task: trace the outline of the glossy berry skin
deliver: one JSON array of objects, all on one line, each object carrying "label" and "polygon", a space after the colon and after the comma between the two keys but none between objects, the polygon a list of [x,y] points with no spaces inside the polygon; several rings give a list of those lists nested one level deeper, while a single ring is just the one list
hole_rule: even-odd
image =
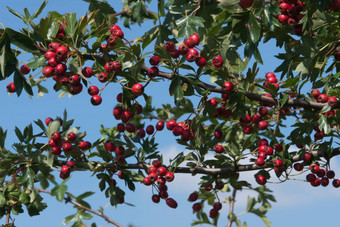
[{"label": "glossy berry skin", "polygon": [[303,154],[303,161],[306,163],[310,163],[312,161],[312,157],[311,153],[306,152],[306,153]]},{"label": "glossy berry skin", "polygon": [[166,168],[161,166],[161,168],[160,166],[157,170],[157,174],[160,176],[165,176],[167,172],[167,169]]},{"label": "glossy berry skin", "polygon": [[174,173],[172,172],[167,172],[164,177],[167,182],[172,182],[174,179]]},{"label": "glossy berry skin", "polygon": [[61,153],[61,148],[58,146],[53,146],[51,149],[51,153],[54,155],[60,155]]},{"label": "glossy berry skin", "polygon": [[173,209],[177,208],[178,204],[177,203],[174,199],[170,198],[169,197],[166,201],[166,204],[171,208],[175,208]]},{"label": "glossy berry skin", "polygon": [[124,147],[120,145],[121,146],[117,146],[115,149],[116,154],[119,155],[123,155],[125,152],[125,148]]},{"label": "glossy berry skin", "polygon": [[264,138],[260,139],[257,141],[257,146],[260,147],[262,145],[268,145],[268,140]]},{"label": "glossy berry skin", "polygon": [[162,163],[162,162],[158,160],[154,160],[152,163],[153,166],[157,168],[161,167]]},{"label": "glossy berry skin", "polygon": [[239,4],[243,9],[251,7],[253,4],[254,0],[240,0],[239,3]]},{"label": "glossy berry skin", "polygon": [[312,95],[316,100],[320,94],[320,91],[317,89],[312,89]]},{"label": "glossy berry skin", "polygon": [[136,96],[139,96],[143,94],[144,90],[144,88],[142,84],[136,83],[138,84],[134,84],[131,89],[133,94]]},{"label": "glossy berry skin", "polygon": [[106,62],[104,66],[106,72],[108,73],[112,73],[114,71],[113,68],[114,70],[113,62]]},{"label": "glossy berry skin", "polygon": [[46,66],[43,70],[43,75],[46,77],[51,77],[54,71],[55,71],[53,67],[49,66]]},{"label": "glossy berry skin", "polygon": [[62,45],[61,44],[56,42],[52,42],[48,45],[48,49],[53,52],[56,52],[57,48],[58,48]]},{"label": "glossy berry skin", "polygon": [[62,173],[67,174],[70,172],[70,168],[66,165],[64,165],[63,167],[62,165],[61,171]]},{"label": "glossy berry skin", "polygon": [[149,177],[145,177],[144,179],[143,177],[142,183],[147,186],[151,185],[152,183],[152,182]]},{"label": "glossy berry skin", "polygon": [[127,123],[125,127],[127,132],[134,133],[136,130],[135,126],[133,126],[135,125],[131,123]]},{"label": "glossy berry skin", "polygon": [[234,85],[230,82],[228,81],[223,84],[224,90],[228,93],[232,93],[234,90]]},{"label": "glossy berry skin", "polygon": [[195,33],[190,36],[190,37],[192,40],[195,46],[199,45],[200,41],[199,35]]},{"label": "glossy berry skin", "polygon": [[82,73],[84,77],[89,78],[93,76],[93,72],[92,68],[88,67],[85,67],[82,69]]},{"label": "glossy berry skin", "polygon": [[49,117],[45,119],[45,124],[48,126],[52,121],[53,123],[53,119]]},{"label": "glossy berry skin", "polygon": [[70,131],[67,135],[67,140],[72,142],[76,140],[77,137],[75,133],[71,132]]},{"label": "glossy berry skin", "polygon": [[257,166],[263,166],[265,164],[265,160],[262,158],[258,157],[255,162]]},{"label": "glossy berry skin", "polygon": [[214,145],[213,150],[217,153],[223,153],[224,151],[224,147],[222,145],[216,144],[218,145]]},{"label": "glossy berry skin", "polygon": [[209,217],[213,219],[217,217],[219,213],[218,210],[214,209],[211,209],[209,212]]},{"label": "glossy berry skin", "polygon": [[195,44],[194,40],[190,37],[188,39],[187,37],[184,41],[184,43],[188,48],[192,48],[196,45]]},{"label": "glossy berry skin", "polygon": [[264,117],[265,116],[268,114],[268,108],[264,106],[262,106],[260,107],[258,113],[259,111],[260,116]]},{"label": "glossy berry skin", "polygon": [[217,139],[221,139],[223,135],[222,131],[220,129],[216,129],[214,132],[214,137]]},{"label": "glossy berry skin", "polygon": [[182,55],[186,55],[189,51],[189,47],[187,45],[183,44],[181,45],[180,45],[178,49],[181,56]]},{"label": "glossy berry skin", "polygon": [[275,144],[274,143],[273,147],[275,151],[280,152],[283,150],[283,146],[279,143]]},{"label": "glossy berry skin", "polygon": [[176,126],[175,126],[173,130],[172,130],[174,135],[177,136],[178,136],[182,135],[184,130],[183,127],[182,127],[178,125]]},{"label": "glossy berry skin", "polygon": [[258,123],[258,127],[260,130],[264,130],[267,129],[268,125],[269,124],[265,121],[261,121]]},{"label": "glossy berry skin", "polygon": [[202,57],[197,57],[195,60],[196,65],[200,67],[204,67],[206,64],[206,59]]},{"label": "glossy berry skin", "polygon": [[200,211],[202,207],[201,203],[194,203],[192,207],[194,212],[196,212]]},{"label": "glossy berry skin", "polygon": [[167,52],[169,52],[173,49],[175,49],[175,44],[174,46],[173,42],[169,41],[167,41],[164,43],[164,47]]},{"label": "glossy berry skin", "polygon": [[70,152],[72,148],[72,145],[70,143],[64,142],[62,144],[62,148],[64,152]]},{"label": "glossy berry skin", "polygon": [[97,95],[93,95],[91,98],[91,100],[90,100],[92,105],[97,106],[101,104],[102,100],[101,96]]},{"label": "glossy berry skin", "polygon": [[81,82],[80,77],[80,76],[76,74],[75,74],[69,77],[69,83],[72,85],[76,85],[80,84],[80,80]]},{"label": "glossy berry skin", "polygon": [[152,56],[149,60],[149,61],[151,65],[156,66],[160,63],[160,58],[157,56],[156,55]]},{"label": "glossy berry skin", "polygon": [[88,89],[88,94],[92,96],[97,95],[99,94],[99,90],[97,86],[92,85],[92,87],[91,85]]},{"label": "glossy berry skin", "polygon": [[159,195],[154,194],[153,196],[152,194],[152,201],[155,203],[159,203],[160,202],[160,198]]},{"label": "glossy berry skin", "polygon": [[162,121],[160,121],[156,123],[156,127],[155,125],[157,131],[162,131],[164,128],[164,122]]},{"label": "glossy berry skin", "polygon": [[30,70],[30,67],[25,64],[26,65],[22,65],[19,70],[21,74],[22,73],[24,75],[25,75],[29,74]]},{"label": "glossy berry skin", "polygon": [[71,169],[73,169],[75,166],[75,162],[71,160],[69,161],[67,161],[66,165]]},{"label": "glossy berry skin", "polygon": [[167,122],[166,126],[168,130],[173,130],[177,125],[176,121],[174,120],[169,120],[171,121]]},{"label": "glossy berry skin", "polygon": [[57,143],[61,141],[61,136],[59,132],[55,132],[51,134],[51,139],[55,142]]},{"label": "glossy berry skin", "polygon": [[152,125],[148,125],[146,128],[146,132],[148,135],[152,135],[154,132],[154,126]]},{"label": "glossy berry skin", "polygon": [[16,91],[15,88],[14,82],[9,83],[6,87],[7,91],[7,92],[12,93],[14,93]]},{"label": "glossy berry skin", "polygon": [[108,81],[108,75],[105,73],[100,73],[98,76],[98,80],[102,83],[104,83]]},{"label": "glossy berry skin", "polygon": [[275,159],[273,162],[273,166],[276,167],[282,167],[283,165],[283,161],[280,159]]},{"label": "glossy berry skin", "polygon": [[335,107],[338,101],[336,97],[334,96],[330,97],[329,96],[327,103],[328,101],[329,106],[334,107]]},{"label": "glossy berry skin", "polygon": [[267,180],[264,176],[260,175],[259,175],[257,176],[256,177],[256,182],[260,185],[265,185],[267,181]]},{"label": "glossy berry skin", "polygon": [[156,66],[149,68],[148,73],[149,77],[153,78],[159,75],[159,71],[158,67],[154,67]]},{"label": "glossy berry skin", "polygon": [[113,70],[114,72],[118,72],[121,71],[122,67],[122,63],[118,60],[116,60],[112,62],[113,66]]},{"label": "glossy berry skin", "polygon": [[144,129],[139,129],[136,131],[136,135],[140,138],[144,138],[146,134]]},{"label": "glossy berry skin", "polygon": [[329,172],[328,170],[326,174],[327,178],[332,179],[335,177],[335,172],[333,170],[329,170]]},{"label": "glossy berry skin", "polygon": [[223,58],[220,56],[215,56],[212,60],[212,64],[217,68],[221,67],[222,65],[223,67]]},{"label": "glossy berry skin", "polygon": [[47,51],[44,55],[47,61],[48,60],[52,58],[55,58],[56,54],[55,52],[51,51]]},{"label": "glossy berry skin", "polygon": [[111,141],[106,141],[104,144],[104,148],[109,151],[112,152],[116,150],[116,148],[115,144]]},{"label": "glossy berry skin", "polygon": [[303,169],[303,165],[300,163],[295,163],[293,166],[296,171],[302,171]]},{"label": "glossy berry skin", "polygon": [[194,192],[190,194],[188,198],[188,201],[193,202],[197,200],[199,195],[198,194],[197,192]]},{"label": "glossy berry skin", "polygon": [[247,125],[249,124],[243,126],[243,132],[246,134],[252,134],[254,129],[252,125]]},{"label": "glossy berry skin", "polygon": [[222,208],[222,203],[218,202],[216,202],[213,204],[213,208],[217,210],[221,210]]},{"label": "glossy berry skin", "polygon": [[321,103],[326,103],[328,100],[328,96],[325,94],[320,94],[317,99],[318,102]]},{"label": "glossy berry skin", "polygon": [[180,51],[176,49],[171,49],[173,50],[169,50],[171,51],[169,52],[171,57],[174,58],[178,58],[180,55]]}]

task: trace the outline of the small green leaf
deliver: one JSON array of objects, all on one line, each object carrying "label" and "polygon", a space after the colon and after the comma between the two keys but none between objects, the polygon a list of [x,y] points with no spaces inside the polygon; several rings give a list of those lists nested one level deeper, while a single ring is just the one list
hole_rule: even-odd
[{"label": "small green leaf", "polygon": [[51,138],[52,133],[57,132],[59,132],[60,126],[60,122],[59,120],[55,120],[51,122],[48,127],[46,134],[49,139]]}]

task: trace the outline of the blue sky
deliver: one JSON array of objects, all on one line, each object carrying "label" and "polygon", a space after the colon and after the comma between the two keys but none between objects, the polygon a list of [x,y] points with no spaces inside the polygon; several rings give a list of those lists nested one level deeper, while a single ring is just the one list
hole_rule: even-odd
[{"label": "blue sky", "polygon": [[[95,107],[90,104],[90,97],[84,92],[79,95],[70,98],[66,97],[59,99],[57,94],[52,89],[53,83],[45,82],[45,86],[51,91],[42,97],[30,97],[24,92],[19,99],[15,95],[7,96],[6,85],[14,79],[12,77],[0,82],[0,97],[1,113],[0,124],[3,128],[8,130],[7,148],[15,141],[14,126],[22,128],[34,120],[52,117],[61,116],[65,108],[68,112],[68,117],[75,120],[74,126],[80,126],[82,131],[87,131],[86,139],[92,141],[100,137],[99,126],[112,127],[119,123],[112,117],[112,110],[116,102],[115,97],[121,90],[120,86],[116,84],[108,86],[103,93],[103,103]],[[273,190],[278,202],[273,205],[273,210],[269,211],[268,216],[274,227],[299,226],[334,226],[338,221],[338,202],[340,198],[340,192],[332,187],[324,187],[312,188],[309,184],[299,181],[295,181],[282,184],[268,184],[269,188]],[[151,188],[137,184],[136,193],[127,193],[125,201],[136,206],[119,205],[118,209],[108,206],[104,213],[111,218],[124,226],[131,224],[138,227],[161,226],[165,227],[180,226],[189,226],[194,218],[191,208],[192,204],[186,201],[189,194],[196,189],[199,179],[177,174],[175,181],[168,185],[170,197],[175,198],[180,206],[175,210],[167,207],[165,203],[155,204],[151,201]],[[15,217],[16,226],[61,226],[63,218],[75,211],[70,204],[59,203],[54,198],[47,195],[45,197],[49,207],[39,216],[29,217],[26,213]],[[98,180],[94,177],[90,177],[91,173],[72,173],[68,184],[70,192],[76,195],[88,191],[94,191],[99,193],[89,198],[94,209],[105,206],[109,202],[98,188]],[[25,6],[31,12],[35,11],[40,5],[42,1],[2,0],[0,8],[0,22],[9,27],[16,29],[26,26],[19,19],[7,11],[6,6],[22,13]],[[41,16],[45,16],[48,11],[56,11],[60,13],[77,12],[78,17],[85,14],[89,3],[82,1],[51,0],[43,12]],[[264,65],[261,66],[260,75],[273,70],[280,62],[273,57],[279,50],[270,43],[261,46],[260,50],[263,55]],[[163,103],[171,103],[173,99],[168,97],[168,93],[166,89],[167,83],[161,83],[149,86],[146,92],[154,96],[153,101],[156,107]],[[160,144],[160,149],[166,158],[173,156],[184,149],[168,139],[168,132],[161,132],[157,140]],[[244,190],[237,195],[236,202],[236,214],[242,212],[246,205],[248,191]],[[142,35],[145,30],[137,26],[133,26],[130,30],[124,29],[125,37],[130,40]],[[248,226],[264,226],[260,219],[251,214],[246,214],[241,217],[242,221],[247,221]],[[228,207],[224,204],[220,221],[220,226],[226,226]],[[339,161],[337,157],[332,164],[334,171],[340,174]],[[254,184],[253,173],[241,174],[241,178],[249,180]],[[122,5],[115,0],[108,2],[113,4],[116,11],[120,11]],[[92,220],[97,222],[98,226],[104,225],[105,221],[96,217]],[[226,193],[219,196],[227,198],[231,194]],[[116,178],[119,185],[124,183]],[[94,85],[100,85],[95,80]],[[4,217],[0,223],[5,222]]]}]

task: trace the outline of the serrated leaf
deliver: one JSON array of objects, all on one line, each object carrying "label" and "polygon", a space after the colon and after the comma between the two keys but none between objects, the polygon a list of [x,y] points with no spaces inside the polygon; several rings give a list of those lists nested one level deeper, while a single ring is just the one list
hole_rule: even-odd
[{"label": "serrated leaf", "polygon": [[14,44],[16,46],[28,52],[33,53],[39,53],[39,51],[35,45],[35,41],[28,36],[22,33],[20,33],[9,28],[6,28],[6,33],[10,39],[10,42]]}]

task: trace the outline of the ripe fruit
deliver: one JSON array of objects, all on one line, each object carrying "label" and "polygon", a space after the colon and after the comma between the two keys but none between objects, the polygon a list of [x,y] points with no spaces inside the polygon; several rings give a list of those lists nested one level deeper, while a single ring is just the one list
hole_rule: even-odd
[{"label": "ripe fruit", "polygon": [[14,82],[9,83],[6,87],[7,91],[7,92],[12,93],[14,93],[16,91],[15,88]]},{"label": "ripe fruit", "polygon": [[76,136],[77,137],[75,133],[71,132],[70,131],[67,135],[67,137],[68,141],[72,141],[71,142],[76,140]]},{"label": "ripe fruit", "polygon": [[82,69],[82,73],[84,77],[88,78],[92,77],[93,73],[93,72],[92,68],[88,67],[86,67]]},{"label": "ripe fruit", "polygon": [[29,74],[30,70],[30,67],[25,64],[26,65],[22,65],[19,70],[21,74],[22,73],[24,75]]},{"label": "ripe fruit", "polygon": [[112,62],[113,66],[113,70],[114,72],[118,72],[121,71],[122,67],[122,63],[118,60],[116,60]]},{"label": "ripe fruit", "polygon": [[166,126],[168,130],[173,130],[177,125],[176,121],[174,120],[169,120],[171,121],[167,122]]},{"label": "ripe fruit", "polygon": [[177,208],[178,204],[177,203],[174,199],[170,198],[169,197],[166,201],[166,204],[171,208],[175,208],[173,209]]},{"label": "ripe fruit", "polygon": [[91,85],[88,89],[88,94],[92,96],[97,95],[99,94],[99,90],[97,86],[92,85],[92,87]]},{"label": "ripe fruit", "polygon": [[223,58],[220,56],[215,56],[212,60],[212,64],[216,67],[218,68],[222,66],[223,64]]},{"label": "ripe fruit", "polygon": [[174,173],[172,172],[167,172],[164,177],[167,182],[172,182],[174,179]]},{"label": "ripe fruit", "polygon": [[192,207],[194,212],[200,211],[202,207],[201,204],[202,203],[194,203]]},{"label": "ripe fruit", "polygon": [[175,49],[175,44],[174,46],[173,42],[169,41],[167,41],[164,43],[164,47],[167,52],[169,52],[173,49]]},{"label": "ripe fruit", "polygon": [[273,166],[276,167],[282,167],[283,165],[283,161],[280,159],[275,159],[273,162]]},{"label": "ripe fruit", "polygon": [[251,7],[254,1],[255,0],[240,0],[239,3],[240,6],[245,9],[246,8],[247,8]]},{"label": "ripe fruit", "polygon": [[160,63],[160,58],[157,56],[155,55],[151,57],[149,61],[151,65],[156,66]]},{"label": "ripe fruit", "polygon": [[152,135],[154,132],[154,126],[152,125],[148,125],[146,128],[146,132],[148,135]]},{"label": "ripe fruit", "polygon": [[72,148],[72,145],[70,143],[64,142],[62,144],[62,148],[64,152],[70,152]]},{"label": "ripe fruit", "polygon": [[265,164],[265,160],[263,158],[259,157],[257,158],[255,163],[257,164],[255,165],[262,166]]},{"label": "ripe fruit", "polygon": [[218,144],[219,145],[214,145],[213,150],[217,153],[223,153],[224,151],[224,150],[223,146]]},{"label": "ripe fruit", "polygon": [[156,123],[156,130],[161,131],[164,129],[164,122],[162,121],[160,121]]},{"label": "ripe fruit", "polygon": [[228,93],[232,93],[234,89],[234,85],[230,82],[228,81],[223,84],[224,88],[224,90]]},{"label": "ripe fruit", "polygon": [[249,134],[253,133],[254,128],[253,127],[252,125],[244,125],[243,127],[243,131],[245,134]]},{"label": "ripe fruit", "polygon": [[190,194],[188,198],[188,201],[193,202],[197,200],[199,195],[198,194],[197,192],[194,192]]},{"label": "ripe fruit", "polygon": [[320,94],[320,91],[317,89],[312,89],[312,94],[315,99],[317,99]]},{"label": "ripe fruit", "polygon": [[265,121],[260,121],[258,124],[258,128],[261,130],[265,130],[268,126],[268,123]]},{"label": "ripe fruit", "polygon": [[156,67],[151,67],[150,69],[149,67],[148,74],[151,78],[153,78],[159,75],[159,69]]},{"label": "ripe fruit", "polygon": [[268,108],[264,106],[262,106],[259,108],[259,112],[260,116],[264,117],[265,116],[268,114]]},{"label": "ripe fruit", "polygon": [[333,170],[329,170],[329,172],[328,170],[326,174],[327,178],[331,179],[335,177],[335,174]]},{"label": "ripe fruit", "polygon": [[57,146],[53,146],[51,150],[51,153],[54,155],[60,155],[61,153],[61,148]]},{"label": "ripe fruit", "polygon": [[189,47],[188,46],[184,44],[185,45],[180,45],[178,49],[180,54],[181,55],[186,55],[188,53],[189,49]]},{"label": "ripe fruit", "polygon": [[106,141],[104,144],[104,148],[107,150],[112,152],[116,150],[116,148],[115,144],[111,141]]},{"label": "ripe fruit", "polygon": [[142,95],[144,91],[144,88],[142,84],[136,83],[138,84],[134,84],[132,87],[132,93],[137,96]]},{"label": "ripe fruit", "polygon": [[305,152],[303,155],[303,161],[306,163],[310,163],[312,161],[312,157],[311,153]]},{"label": "ripe fruit", "polygon": [[334,107],[336,106],[337,102],[338,102],[336,97],[334,96],[328,98],[328,102],[329,106]]},{"label": "ripe fruit", "polygon": [[157,174],[160,176],[165,176],[167,172],[167,169],[164,167],[159,167],[157,170]]},{"label": "ripe fruit", "polygon": [[100,73],[98,76],[98,80],[102,83],[104,83],[108,81],[108,75],[105,73]]},{"label": "ripe fruit", "polygon": [[76,85],[80,84],[80,76],[76,74],[75,74],[69,77],[69,83],[72,85]]},{"label": "ripe fruit", "polygon": [[209,212],[209,217],[214,219],[215,218],[217,217],[219,213],[218,210],[214,209],[211,209]]},{"label": "ripe fruit", "polygon": [[70,168],[66,165],[64,165],[63,167],[62,165],[61,172],[61,173],[66,174],[68,174],[70,172]]},{"label": "ripe fruit", "polygon": [[91,100],[90,100],[92,105],[96,106],[101,104],[102,100],[101,96],[97,95],[93,95],[91,98]]},{"label": "ripe fruit", "polygon": [[136,128],[135,128],[134,124],[130,123],[127,123],[125,127],[127,129],[125,130],[131,133],[135,132]]},{"label": "ripe fruit", "polygon": [[283,150],[283,146],[279,143],[275,144],[274,143],[273,149],[274,147],[275,151],[280,152]]},{"label": "ripe fruit", "polygon": [[144,129],[139,129],[136,131],[136,135],[140,138],[144,138],[146,134]]},{"label": "ripe fruit", "polygon": [[222,131],[220,129],[216,129],[214,132],[214,135],[216,139],[221,139],[223,135]]},{"label": "ripe fruit", "polygon": [[75,166],[75,162],[71,160],[69,161],[67,161],[66,165],[71,169],[73,169]]},{"label": "ripe fruit", "polygon": [[196,65],[200,67],[204,67],[206,64],[206,59],[202,57],[197,57],[195,60]]},{"label": "ripe fruit", "polygon": [[200,39],[198,35],[198,34],[195,33],[191,35],[190,38],[190,40],[191,38],[194,44],[195,45],[199,45],[200,41]]},{"label": "ripe fruit", "polygon": [[43,70],[43,75],[46,77],[51,77],[53,72],[54,72],[54,68],[50,66],[46,66]]},{"label": "ripe fruit", "polygon": [[106,72],[108,73],[112,73],[114,68],[113,63],[114,62],[106,62],[104,66]]},{"label": "ripe fruit", "polygon": [[318,102],[322,103],[326,103],[328,100],[328,96],[325,94],[320,94],[317,99]]},{"label": "ripe fruit", "polygon": [[256,178],[256,182],[261,185],[265,185],[267,181],[267,179],[262,175],[257,175]]},{"label": "ripe fruit", "polygon": [[221,210],[222,208],[222,203],[218,202],[216,202],[213,204],[213,208],[217,210]]},{"label": "ripe fruit", "polygon": [[153,196],[152,194],[152,201],[155,203],[159,203],[160,202],[160,198],[159,195],[154,194]]},{"label": "ripe fruit", "polygon": [[296,171],[302,171],[303,169],[303,165],[300,163],[295,163],[293,166]]}]

